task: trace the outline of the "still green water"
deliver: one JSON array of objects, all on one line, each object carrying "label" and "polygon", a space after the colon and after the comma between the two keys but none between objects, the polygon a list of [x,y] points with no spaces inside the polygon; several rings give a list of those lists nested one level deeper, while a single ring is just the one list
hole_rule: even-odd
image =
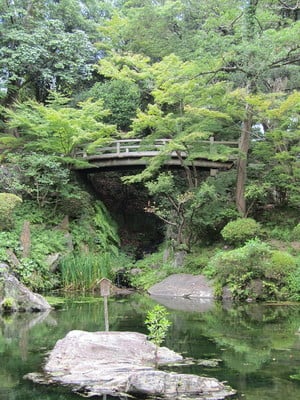
[{"label": "still green water", "polygon": [[[237,399],[258,400],[285,400],[300,399],[300,381],[291,379],[291,375],[300,374],[300,305],[272,305],[250,304],[232,307],[216,304],[212,307],[194,307],[195,311],[186,311],[194,308],[183,305],[179,305],[174,302],[169,310],[172,323],[165,345],[185,356],[200,359],[220,359],[219,366],[211,368],[196,365],[177,368],[176,371],[215,377],[222,381],[226,381],[238,391]],[[104,330],[103,303],[102,298],[68,298],[59,309],[51,311],[48,315],[40,314],[17,314],[0,318],[0,400],[79,400],[80,396],[65,388],[42,386],[23,379],[26,373],[39,371],[48,352],[60,338],[64,337],[67,332],[74,329],[94,331]],[[144,322],[146,313],[157,303],[148,297],[137,294],[125,297],[108,299],[110,330],[146,332]]]}]

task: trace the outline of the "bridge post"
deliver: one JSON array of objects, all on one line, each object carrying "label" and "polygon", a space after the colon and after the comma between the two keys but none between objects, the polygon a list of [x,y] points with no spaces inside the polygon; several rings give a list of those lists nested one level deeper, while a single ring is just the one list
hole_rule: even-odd
[{"label": "bridge post", "polygon": [[118,140],[116,143],[116,151],[118,157],[120,154],[120,143]]}]

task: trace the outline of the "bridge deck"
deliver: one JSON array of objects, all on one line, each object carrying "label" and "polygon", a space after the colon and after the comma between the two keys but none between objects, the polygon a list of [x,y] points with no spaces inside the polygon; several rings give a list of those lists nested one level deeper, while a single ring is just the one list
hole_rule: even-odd
[{"label": "bridge deck", "polygon": [[[101,168],[129,166],[144,166],[148,164],[150,158],[158,155],[162,149],[169,141],[168,139],[162,139],[156,140],[154,144],[146,145],[145,142],[140,139],[125,139],[115,141],[104,147],[97,147],[92,154],[88,154],[84,148],[80,149],[76,152],[76,157],[84,160],[89,163],[89,168]],[[218,169],[228,169],[232,167],[234,159],[226,161],[213,161],[206,158],[199,158],[192,161],[195,167]],[[206,145],[212,154],[215,146],[222,145],[238,147],[238,141],[214,141],[212,137],[210,140],[205,141],[201,141],[201,144]],[[169,159],[164,163],[168,165],[180,166],[181,162],[177,153],[174,151],[169,154]],[[187,157],[186,153],[181,151],[180,156],[184,159]]]}]

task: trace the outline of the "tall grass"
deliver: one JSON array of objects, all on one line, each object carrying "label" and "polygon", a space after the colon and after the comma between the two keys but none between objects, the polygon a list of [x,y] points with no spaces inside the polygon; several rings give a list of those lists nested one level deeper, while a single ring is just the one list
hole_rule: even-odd
[{"label": "tall grass", "polygon": [[101,278],[105,277],[111,279],[113,278],[112,268],[114,263],[115,256],[107,252],[100,254],[88,253],[74,254],[66,256],[60,263],[61,277],[62,283],[65,290],[75,290],[88,291],[94,289]]}]

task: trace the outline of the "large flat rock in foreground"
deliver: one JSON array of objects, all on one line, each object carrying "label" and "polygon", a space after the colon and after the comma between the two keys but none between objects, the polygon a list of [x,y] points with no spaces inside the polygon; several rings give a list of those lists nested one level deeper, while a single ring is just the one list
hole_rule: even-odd
[{"label": "large flat rock in foreground", "polygon": [[159,349],[156,359],[156,348],[154,344],[148,341],[146,335],[133,332],[97,332],[71,331],[62,339],[57,342],[44,367],[44,374],[28,374],[27,378],[40,383],[49,383],[68,385],[74,390],[87,397],[109,395],[122,397],[126,394],[138,397],[156,397],[184,399],[188,398],[203,399],[223,399],[234,394],[233,390],[214,378],[201,377],[196,375],[178,374],[155,369],[157,365],[169,364],[183,361],[182,356],[164,347]]},{"label": "large flat rock in foreground", "polygon": [[206,277],[202,275],[197,275],[185,274],[181,274],[174,274],[169,276],[162,281],[156,284],[148,289],[149,294],[156,296],[160,296],[194,298],[205,298],[214,299],[214,291],[211,283]]}]

